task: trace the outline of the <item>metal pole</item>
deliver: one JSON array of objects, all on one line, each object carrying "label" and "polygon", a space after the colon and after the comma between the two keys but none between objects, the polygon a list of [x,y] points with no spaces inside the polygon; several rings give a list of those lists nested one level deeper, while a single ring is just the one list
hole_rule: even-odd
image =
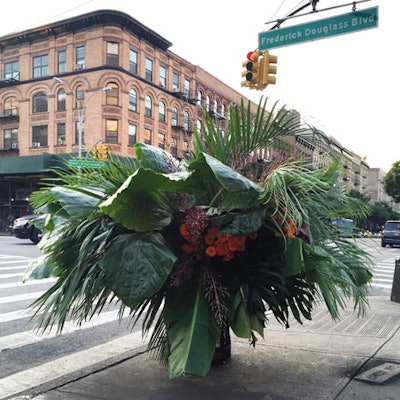
[{"label": "metal pole", "polygon": [[78,114],[78,156],[79,160],[82,156],[83,143],[83,132],[84,114],[87,104],[92,97],[97,93],[104,91],[109,91],[113,88],[109,87],[104,87],[95,91],[95,92],[91,93],[89,97],[85,101],[82,108],[77,98],[76,94],[72,89],[69,83],[57,77],[53,77],[53,80],[66,86],[69,90],[74,96],[74,98]]}]

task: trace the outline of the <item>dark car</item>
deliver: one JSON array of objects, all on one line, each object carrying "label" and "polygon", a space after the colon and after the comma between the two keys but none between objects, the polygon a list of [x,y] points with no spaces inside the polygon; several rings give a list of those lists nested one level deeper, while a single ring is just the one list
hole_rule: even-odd
[{"label": "dark car", "polygon": [[382,247],[386,247],[386,245],[390,245],[392,247],[395,245],[400,245],[400,221],[396,220],[390,220],[385,223],[384,228],[381,234],[381,245]]},{"label": "dark car", "polygon": [[33,243],[38,244],[42,237],[42,232],[37,228],[33,225],[33,221],[40,218],[43,218],[43,215],[39,214],[34,214],[30,215],[23,216],[14,220],[13,227],[13,235],[18,238],[23,239],[30,239]]}]

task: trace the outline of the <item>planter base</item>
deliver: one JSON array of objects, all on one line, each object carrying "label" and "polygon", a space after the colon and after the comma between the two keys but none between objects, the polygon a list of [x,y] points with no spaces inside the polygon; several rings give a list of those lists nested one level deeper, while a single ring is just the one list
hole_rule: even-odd
[{"label": "planter base", "polygon": [[229,327],[228,326],[221,329],[221,336],[220,340],[215,349],[215,351],[212,364],[218,364],[225,363],[231,356],[231,343]]}]

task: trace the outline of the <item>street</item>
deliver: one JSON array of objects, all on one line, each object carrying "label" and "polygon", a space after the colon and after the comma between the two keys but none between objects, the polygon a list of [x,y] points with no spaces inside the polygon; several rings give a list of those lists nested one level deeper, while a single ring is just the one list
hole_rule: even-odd
[{"label": "street", "polygon": [[[63,382],[67,375],[82,373],[82,370],[89,371],[100,364],[105,364],[111,360],[123,359],[133,349],[144,345],[138,327],[132,330],[128,323],[129,319],[125,317],[120,323],[117,314],[117,306],[113,304],[98,316],[80,326],[68,322],[62,334],[57,336],[55,330],[40,336],[34,331],[35,323],[29,305],[54,283],[54,279],[42,280],[32,280],[22,283],[22,276],[29,262],[42,254],[37,247],[28,240],[23,240],[8,236],[0,236],[0,399],[11,398],[9,393],[17,395],[21,388],[21,374],[35,370],[36,384],[45,383],[52,379]],[[370,295],[390,298],[395,261],[400,254],[400,248],[381,248],[379,239],[357,239],[359,245],[366,249],[376,261],[376,268],[371,287]],[[51,376],[47,373],[49,367],[58,372]]]}]

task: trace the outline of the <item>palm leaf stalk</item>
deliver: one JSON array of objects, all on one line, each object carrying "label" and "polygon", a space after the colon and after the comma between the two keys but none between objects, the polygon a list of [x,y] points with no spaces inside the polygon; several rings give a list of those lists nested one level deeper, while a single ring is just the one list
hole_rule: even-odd
[{"label": "palm leaf stalk", "polygon": [[367,286],[371,276],[371,262],[366,253],[352,242],[341,238],[331,225],[331,219],[346,213],[357,215],[369,212],[364,206],[348,196],[337,184],[338,166],[335,162],[325,169],[309,170],[297,162],[289,162],[268,170],[257,183],[241,174],[256,149],[282,142],[291,135],[302,133],[284,109],[268,114],[261,102],[254,115],[242,100],[241,107],[230,107],[230,121],[224,134],[206,115],[200,132],[195,132],[195,148],[190,161],[179,162],[159,148],[139,143],[135,144],[136,160],[130,163],[112,156],[102,167],[94,168],[55,170],[57,180],[49,181],[31,197],[32,205],[47,215],[42,229],[44,236],[39,245],[44,255],[31,264],[24,279],[57,277],[55,284],[32,304],[41,331],[55,327],[60,333],[69,318],[80,324],[99,313],[112,302],[117,304],[121,319],[128,310],[133,325],[141,322],[143,334],[150,335],[149,349],[160,361],[168,364],[170,377],[175,378],[187,373],[199,376],[207,375],[223,327],[228,323],[234,334],[246,338],[254,345],[268,323],[266,311],[270,309],[278,321],[289,328],[293,318],[297,322],[312,318],[314,304],[324,302],[333,319],[338,318],[348,299],[354,299],[354,309],[362,315],[367,309]]}]

